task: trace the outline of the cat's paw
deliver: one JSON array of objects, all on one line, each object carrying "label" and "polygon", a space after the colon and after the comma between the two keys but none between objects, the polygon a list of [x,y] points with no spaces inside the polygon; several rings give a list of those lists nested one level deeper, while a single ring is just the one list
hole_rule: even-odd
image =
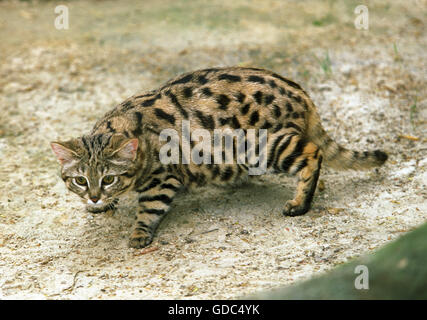
[{"label": "cat's paw", "polygon": [[141,230],[134,230],[129,240],[129,247],[134,248],[142,248],[147,246],[151,243],[153,239],[153,235],[147,231]]},{"label": "cat's paw", "polygon": [[303,215],[308,212],[309,208],[307,206],[296,203],[296,201],[294,200],[290,200],[286,202],[286,203],[282,213],[286,216],[296,216]]}]

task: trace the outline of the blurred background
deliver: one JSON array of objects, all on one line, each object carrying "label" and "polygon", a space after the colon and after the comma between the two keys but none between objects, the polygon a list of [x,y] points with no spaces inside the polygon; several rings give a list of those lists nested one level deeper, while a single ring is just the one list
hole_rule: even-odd
[{"label": "blurred background", "polygon": [[[229,0],[13,1],[2,0],[0,4],[0,211],[1,296],[5,297],[166,298],[230,298],[308,278],[377,248],[426,221],[427,146],[426,141],[426,0],[392,1],[317,1]],[[49,141],[79,136],[89,131],[97,119],[126,98],[138,92],[153,89],[180,73],[202,68],[234,65],[266,68],[300,83],[317,105],[325,128],[339,142],[355,149],[383,149],[390,153],[390,160],[382,172],[340,173],[325,169],[310,215],[288,220],[277,213],[285,200],[292,196],[294,181],[282,176],[267,179],[263,187],[252,186],[234,192],[208,191],[200,195],[185,196],[164,223],[154,244],[159,250],[141,257],[125,246],[131,219],[132,201],[123,207],[117,217],[86,217],[79,201],[67,193],[58,175],[58,166],[49,148]]]},{"label": "blurred background", "polygon": [[[353,86],[382,91],[405,101],[406,108],[419,103],[423,87],[414,76],[425,72],[425,26],[426,0],[396,1],[376,1],[366,6],[361,1],[309,1],[258,1],[244,0],[230,1],[186,0],[132,1],[0,1],[0,55],[2,63],[0,85],[4,94],[27,91],[50,96],[53,92],[74,93],[83,99],[90,93],[104,91],[102,96],[91,96],[90,105],[85,106],[87,120],[96,120],[107,109],[138,90],[150,89],[180,73],[205,67],[239,65],[271,69],[300,83],[306,88],[319,89],[319,85],[329,80],[337,82],[343,87]],[[68,12],[68,29],[56,29],[55,24],[63,12],[54,10],[64,4]],[[369,11],[363,28],[356,28],[355,23],[360,15],[355,13],[356,8],[362,5]],[[357,67],[357,73],[366,73],[361,80],[354,74]]]}]

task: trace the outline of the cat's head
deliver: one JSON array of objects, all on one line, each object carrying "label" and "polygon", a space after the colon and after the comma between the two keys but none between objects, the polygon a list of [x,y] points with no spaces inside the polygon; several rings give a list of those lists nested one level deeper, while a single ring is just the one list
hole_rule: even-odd
[{"label": "cat's head", "polygon": [[86,205],[89,212],[102,212],[110,209],[115,201],[117,196],[131,189],[136,181],[135,173],[137,169],[138,145],[138,139],[134,138],[128,138],[122,134],[97,134],[82,137],[63,142],[52,142],[51,146],[62,167],[62,177],[68,189],[80,196]]}]

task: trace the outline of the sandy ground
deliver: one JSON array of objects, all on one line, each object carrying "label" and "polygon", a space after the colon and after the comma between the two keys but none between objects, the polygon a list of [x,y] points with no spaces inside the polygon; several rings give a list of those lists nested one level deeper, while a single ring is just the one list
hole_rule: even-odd
[{"label": "sandy ground", "polygon": [[[370,252],[426,221],[427,143],[426,138],[427,110],[425,69],[427,56],[425,31],[426,3],[422,0],[401,2],[377,1],[369,6],[369,30],[357,30],[354,26],[356,1],[223,1],[158,1],[154,3],[131,1],[77,1],[69,4],[70,30],[57,30],[53,27],[56,2],[31,3],[0,1],[0,299],[191,299],[236,298],[253,292],[299,281],[324,272],[354,257]],[[67,191],[59,176],[58,166],[49,146],[49,141],[77,136],[89,131],[95,121],[116,104],[138,91],[151,89],[181,72],[206,67],[238,64],[269,68],[301,83],[318,106],[325,128],[339,142],[360,150],[381,148],[389,152],[390,160],[382,169],[365,172],[338,172],[324,168],[321,177],[323,188],[317,191],[311,212],[301,217],[283,217],[280,212],[284,202],[293,196],[295,180],[283,175],[260,177],[259,181],[229,190],[208,188],[180,196],[161,226],[149,252],[127,248],[127,243],[136,203],[132,195],[122,201],[115,216],[87,214],[77,197]]]}]

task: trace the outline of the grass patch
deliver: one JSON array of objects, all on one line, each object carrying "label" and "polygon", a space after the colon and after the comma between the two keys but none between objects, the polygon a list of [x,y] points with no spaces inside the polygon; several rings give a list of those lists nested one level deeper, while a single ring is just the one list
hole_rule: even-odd
[{"label": "grass patch", "polygon": [[315,26],[320,27],[328,25],[333,23],[336,22],[336,18],[331,14],[330,13],[325,16],[321,18],[313,20],[312,23]]},{"label": "grass patch", "polygon": [[394,61],[399,62],[401,62],[403,60],[401,55],[398,50],[397,45],[396,43],[393,43],[394,59]]},{"label": "grass patch", "polygon": [[415,115],[417,112],[417,97],[415,97],[414,102],[410,107],[410,122],[413,130],[415,130],[415,126],[416,127],[414,119],[415,119]]},{"label": "grass patch", "polygon": [[210,30],[225,30],[234,29],[238,30],[242,27],[241,20],[260,22],[267,22],[271,21],[271,16],[266,12],[262,12],[245,5],[239,6],[225,11],[223,5],[212,3],[208,3],[201,1],[190,1],[182,0],[168,3],[164,5],[140,8],[132,18],[135,23],[139,23],[144,20],[144,23],[159,24],[159,22],[163,22],[170,26],[178,27],[184,29],[188,29],[192,27],[203,28]]},{"label": "grass patch", "polygon": [[315,54],[314,56],[316,60],[319,64],[325,75],[331,75],[332,73],[331,62],[330,58],[329,53],[330,52],[326,51],[324,57],[320,59]]}]

